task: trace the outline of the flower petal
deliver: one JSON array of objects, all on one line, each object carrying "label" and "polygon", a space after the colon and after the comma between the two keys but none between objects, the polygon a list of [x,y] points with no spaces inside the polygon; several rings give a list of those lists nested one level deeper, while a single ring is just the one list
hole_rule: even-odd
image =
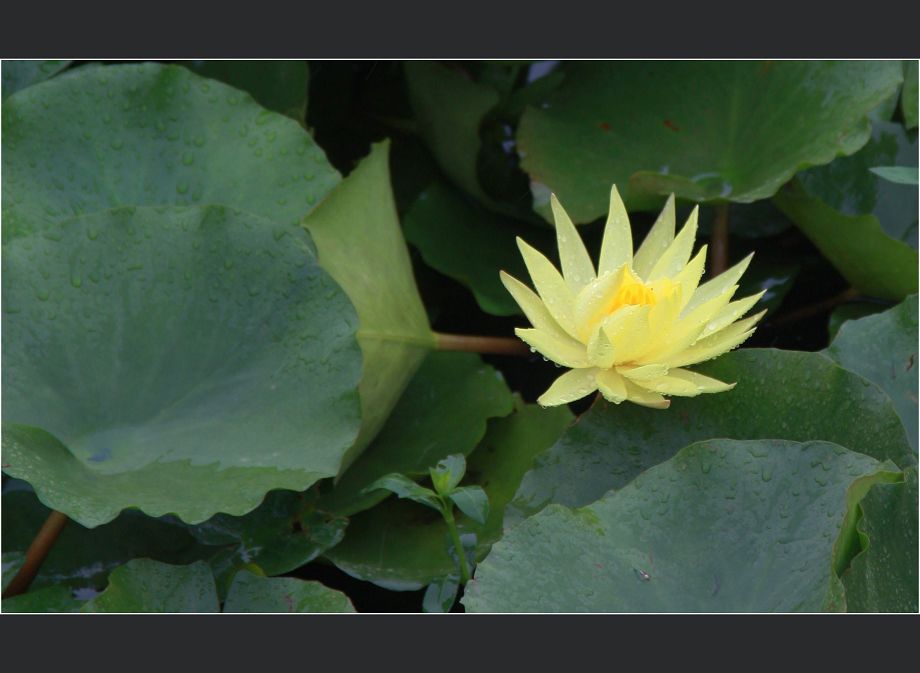
[{"label": "flower petal", "polygon": [[703,393],[713,393],[726,391],[732,389],[736,384],[728,384],[685,369],[676,368],[669,371],[667,375],[648,380],[636,381],[638,385],[649,390],[663,394],[689,397],[693,397]]},{"label": "flower petal", "polygon": [[562,276],[551,262],[541,253],[521,239],[517,237],[517,243],[537,292],[552,316],[561,327],[572,336],[576,335],[572,314],[575,296],[566,283]]},{"label": "flower petal", "polygon": [[694,294],[689,301],[684,311],[688,311],[710,300],[735,285],[749,265],[754,253],[751,253],[740,262],[714,278],[699,286]]},{"label": "flower petal", "polygon": [[665,376],[668,372],[668,366],[656,363],[639,366],[620,366],[616,368],[618,373],[631,380],[636,381],[640,381],[658,378]]},{"label": "flower petal", "polygon": [[766,289],[757,294],[731,302],[721,309],[716,314],[709,322],[701,333],[701,338],[705,338],[718,332],[737,320],[755,305],[766,292]]},{"label": "flower petal", "polygon": [[753,332],[753,326],[765,315],[766,309],[754,316],[741,320],[706,338],[698,340],[694,345],[661,361],[671,367],[682,367],[712,359],[736,347],[745,341]]},{"label": "flower petal", "polygon": [[561,338],[572,339],[559,325],[538,295],[517,279],[503,271],[500,272],[501,281],[520,307],[529,321],[536,328],[557,335]]},{"label": "flower petal", "polygon": [[598,372],[597,368],[586,368],[582,369],[572,369],[556,379],[549,389],[540,396],[537,401],[541,406],[556,406],[580,399],[594,392],[597,388],[596,377]]},{"label": "flower petal", "polygon": [[630,381],[624,380],[627,390],[627,399],[631,402],[644,406],[659,409],[667,409],[670,405],[670,400],[665,399],[662,395],[645,389]]},{"label": "flower petal", "polygon": [[624,265],[614,272],[604,274],[584,287],[576,296],[573,317],[578,336],[583,341],[587,341],[605,316],[610,313],[611,304],[623,282],[628,279],[631,273],[628,266]]},{"label": "flower petal", "polygon": [[603,396],[609,401],[618,404],[625,400],[628,395],[625,380],[615,371],[610,369],[606,369],[598,372],[596,379],[598,387]]},{"label": "flower petal", "polygon": [[537,329],[531,329],[515,328],[515,334],[533,348],[547,358],[561,365],[569,367],[584,367],[588,366],[586,347],[570,338],[562,339],[550,333]]},{"label": "flower petal", "polygon": [[591,337],[588,342],[587,351],[587,357],[590,364],[599,368],[608,369],[613,365],[615,357],[615,350],[606,333],[602,328],[598,328]]},{"label": "flower petal", "polygon": [[674,282],[680,285],[681,289],[682,303],[686,305],[696,290],[703,273],[708,247],[708,245],[703,245],[694,258],[673,278]]},{"label": "flower petal", "polygon": [[633,248],[631,227],[625,206],[615,185],[611,189],[609,210],[603,237],[598,268],[598,275],[614,271],[625,264],[631,265],[633,260]]},{"label": "flower petal", "polygon": [[[667,330],[662,338],[657,339],[654,343],[636,362],[641,363],[646,363],[663,361],[687,349],[698,341],[710,320],[723,308],[728,304],[736,286],[731,293],[726,292],[716,296],[707,302],[673,320],[668,326],[660,329]],[[656,328],[653,324],[652,329],[654,335]]]},{"label": "flower petal", "polygon": [[647,280],[651,271],[661,256],[668,248],[674,239],[675,233],[675,198],[673,194],[668,198],[662,211],[633,258],[633,269],[643,280]]},{"label": "flower petal", "polygon": [[696,235],[698,222],[698,207],[694,207],[685,225],[657,261],[648,276],[650,282],[662,277],[675,277],[687,263],[690,258]]},{"label": "flower petal", "polygon": [[573,293],[577,293],[580,289],[596,278],[594,266],[581,238],[574,225],[554,194],[551,197],[551,205],[554,217],[558,247],[563,277]]},{"label": "flower petal", "polygon": [[649,339],[649,306],[631,305],[619,309],[604,321],[602,327],[613,346],[616,362],[627,363],[646,349]]},{"label": "flower petal", "polygon": [[[676,336],[675,329],[683,302],[679,286],[675,285],[668,294],[661,298],[655,305],[650,308],[648,321],[649,327],[649,334],[645,341],[643,348],[635,352],[632,359],[641,364],[646,364],[654,361],[657,353],[666,350],[670,350]],[[618,357],[617,362],[625,362]]]}]

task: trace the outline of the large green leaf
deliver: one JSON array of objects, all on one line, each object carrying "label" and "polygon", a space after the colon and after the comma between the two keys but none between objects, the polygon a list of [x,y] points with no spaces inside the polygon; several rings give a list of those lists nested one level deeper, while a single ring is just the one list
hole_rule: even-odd
[{"label": "large green leaf", "polygon": [[135,559],[111,572],[108,586],[103,592],[83,605],[82,612],[123,613],[206,613],[219,611],[218,597],[214,580],[208,565],[202,560],[186,566],[166,564],[147,559]]},{"label": "large green leaf", "polygon": [[[356,577],[396,590],[418,590],[433,581],[455,572],[456,564],[448,553],[450,543],[448,530],[438,512],[411,502],[391,498],[380,505],[352,518],[344,541],[326,554],[339,568]],[[518,487],[521,477],[532,464],[533,457],[550,446],[571,421],[573,415],[564,407],[543,410],[535,405],[527,405],[509,417],[491,421],[485,438],[469,458],[467,476],[463,483],[480,485],[489,496],[490,512],[485,524],[481,525],[464,516],[456,515],[461,533],[476,533],[478,542],[478,555],[482,557],[492,543],[502,535],[504,509]]]},{"label": "large green leaf", "polygon": [[917,375],[918,303],[917,295],[912,295],[899,305],[883,313],[844,322],[826,353],[842,366],[871,380],[888,393],[905,427],[908,438],[916,452],[918,437],[918,379]]},{"label": "large green leaf", "polygon": [[883,391],[859,375],[843,369],[822,354],[768,349],[746,349],[727,354],[698,368],[702,373],[738,385],[730,392],[689,398],[673,398],[670,409],[663,411],[631,405],[613,405],[600,400],[569,429],[552,448],[537,458],[533,469],[523,478],[520,488],[505,516],[517,519],[535,513],[552,502],[574,507],[587,505],[611,489],[621,489],[643,471],[671,458],[679,449],[693,442],[714,438],[753,439],[826,440],[883,460],[890,459],[900,466],[916,465],[917,459],[891,401]]},{"label": "large green leaf", "polygon": [[358,339],[365,360],[360,388],[362,421],[360,435],[343,462],[343,470],[355,459],[379,431],[416,369],[435,342],[414,280],[409,254],[400,228],[392,193],[388,163],[389,142],[374,145],[370,154],[355,169],[303,223],[317,245],[319,262],[345,290],[357,310],[360,324]]},{"label": "large green leaf", "polygon": [[3,59],[2,64],[2,92],[0,96],[3,100],[20,90],[43,81],[52,77],[70,65],[71,61],[67,60],[17,60]]},{"label": "large green leaf", "polygon": [[567,64],[566,80],[538,106],[528,108],[521,120],[517,137],[523,167],[532,178],[536,209],[548,216],[550,191],[555,192],[575,222],[587,222],[607,213],[610,185],[616,182],[631,209],[658,206],[661,195],[676,192],[678,196],[698,201],[734,201],[747,203],[770,196],[801,168],[830,162],[837,155],[853,153],[869,139],[868,112],[895,92],[903,79],[899,62],[848,61],[826,62],[808,61],[649,61],[603,62],[585,61]]},{"label": "large green leaf", "polygon": [[266,578],[242,570],[235,577],[225,601],[223,611],[229,613],[349,613],[356,611],[346,595],[314,581],[307,581],[291,578]]},{"label": "large green leaf", "polygon": [[139,64],[82,67],[42,86],[28,88],[4,102],[2,114],[3,140],[3,240],[44,229],[64,219],[121,205],[168,205],[223,204],[261,215],[279,224],[297,223],[341,179],[311,138],[295,121],[260,107],[248,94],[216,81],[197,76],[184,67],[147,63]]},{"label": "large green leaf", "polygon": [[852,560],[850,567],[842,577],[846,592],[848,612],[918,612],[918,483],[916,467],[904,471],[904,482],[874,485],[860,503],[863,516],[858,525],[860,537],[867,548]]},{"label": "large green leaf", "polygon": [[433,352],[429,354],[409,384],[381,431],[363,454],[343,475],[336,485],[320,502],[319,506],[348,516],[377,504],[387,496],[387,492],[362,493],[372,482],[389,473],[398,473],[414,477],[427,477],[429,468],[450,454],[469,454],[485,434],[487,419],[508,415],[513,410],[511,393],[501,374],[474,354],[464,353]]},{"label": "large green leaf", "polygon": [[266,108],[290,117],[303,124],[305,120],[307,100],[309,71],[307,62],[303,60],[205,60],[187,62],[187,66],[202,76],[219,80],[250,93],[256,101]]},{"label": "large green leaf", "polygon": [[421,253],[426,264],[469,287],[483,310],[494,315],[519,315],[521,310],[500,281],[499,271],[504,270],[518,278],[527,278],[527,273],[515,240],[517,236],[522,236],[531,244],[548,253],[555,250],[556,244],[553,232],[539,229],[519,221],[490,212],[470,202],[441,181],[435,181],[421,193],[406,214],[404,222],[406,237]]},{"label": "large green leaf", "polygon": [[755,441],[712,440],[688,446],[668,461],[641,474],[632,483],[579,510],[554,505],[514,527],[479,566],[462,602],[473,612],[793,612],[844,609],[842,590],[834,568],[839,552],[853,533],[856,502],[874,482],[898,478],[873,459],[826,442],[800,443],[766,439]]},{"label": "large green leaf", "polygon": [[[106,525],[88,529],[75,522],[68,522],[45,559],[31,585],[30,592],[50,586],[72,590],[103,590],[110,571],[137,556],[171,563],[188,563],[205,557],[214,551],[201,545],[180,525],[146,516],[136,511],[128,510]],[[5,552],[18,552],[22,557],[50,513],[30,491],[5,489],[3,496],[2,546]]]},{"label": "large green leaf", "polygon": [[135,506],[154,516],[172,513],[193,524],[220,512],[241,515],[255,508],[270,488],[305,489],[320,478],[335,475],[358,430],[360,355],[355,339],[356,315],[344,294],[314,260],[306,234],[297,227],[275,225],[251,215],[218,207],[172,209],[127,207],[48,225],[43,235],[20,236],[3,247],[3,470],[32,484],[43,503],[90,527],[112,520],[123,508]]}]

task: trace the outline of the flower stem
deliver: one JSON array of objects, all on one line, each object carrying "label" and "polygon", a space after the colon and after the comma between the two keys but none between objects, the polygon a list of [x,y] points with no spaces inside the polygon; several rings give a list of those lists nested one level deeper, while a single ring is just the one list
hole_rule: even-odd
[{"label": "flower stem", "polygon": [[448,526],[450,533],[459,561],[462,585],[468,583],[470,579],[470,569],[456,525],[452,511],[453,507],[452,502],[442,499],[442,514]]},{"label": "flower stem", "polygon": [[504,355],[525,356],[530,355],[530,350],[525,343],[516,338],[500,337],[473,336],[439,333],[435,332],[436,350],[445,351],[457,351]]},{"label": "flower stem", "polygon": [[26,552],[26,558],[22,566],[3,593],[2,598],[9,598],[26,592],[37,574],[47,555],[69,519],[65,514],[53,510],[44,523]]},{"label": "flower stem", "polygon": [[827,299],[813,304],[807,305],[781,316],[769,323],[774,327],[779,326],[817,315],[830,310],[839,304],[855,299],[861,295],[856,289],[851,287],[838,294]]},{"label": "flower stem", "polygon": [[722,273],[727,269],[728,256],[728,236],[729,232],[728,219],[729,203],[716,205],[715,219],[711,235],[710,246],[710,266],[711,276],[714,277]]}]

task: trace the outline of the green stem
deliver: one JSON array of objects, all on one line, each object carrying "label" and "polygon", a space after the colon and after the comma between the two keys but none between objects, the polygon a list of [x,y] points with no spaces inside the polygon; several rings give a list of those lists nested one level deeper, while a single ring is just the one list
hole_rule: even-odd
[{"label": "green stem", "polygon": [[452,503],[442,498],[442,514],[448,526],[455,549],[458,555],[461,575],[461,580],[464,585],[470,581],[470,571],[466,556],[456,525],[452,511],[453,507]]}]

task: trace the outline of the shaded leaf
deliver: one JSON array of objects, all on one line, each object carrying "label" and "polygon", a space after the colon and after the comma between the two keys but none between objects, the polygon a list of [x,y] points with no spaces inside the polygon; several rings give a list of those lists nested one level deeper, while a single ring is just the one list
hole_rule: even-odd
[{"label": "shaded leaf", "polygon": [[838,333],[826,351],[828,355],[842,366],[863,376],[876,384],[886,392],[892,400],[906,430],[907,436],[916,452],[918,447],[918,379],[917,375],[918,357],[917,347],[918,337],[918,300],[916,295],[912,295],[896,307],[879,314],[849,321],[842,325]]},{"label": "shaded leaf", "polygon": [[421,192],[406,214],[404,224],[407,239],[419,250],[426,264],[471,289],[480,307],[485,311],[494,315],[520,315],[520,309],[499,280],[499,271],[504,270],[519,279],[527,279],[527,273],[515,240],[517,236],[522,236],[530,243],[545,252],[554,251],[556,246],[554,233],[549,230],[542,230],[522,222],[490,212],[472,203],[441,181],[435,181]]},{"label": "shaded leaf", "polygon": [[348,522],[346,518],[316,509],[308,494],[274,490],[257,509],[242,517],[218,514],[207,521],[190,528],[191,533],[204,544],[220,547],[219,551],[210,555],[209,562],[216,576],[219,590],[224,594],[237,570],[250,564],[257,564],[264,574],[271,576],[287,573],[306,564],[342,540]]},{"label": "shaded leaf", "polygon": [[[74,521],[68,522],[43,562],[30,588],[30,592],[50,586],[96,591],[104,589],[110,571],[134,558],[141,557],[177,564],[184,564],[207,557],[213,550],[201,545],[180,524],[146,516],[134,510],[123,511],[113,522],[91,529],[86,528]],[[8,551],[22,557],[50,513],[49,509],[41,504],[30,490],[5,490],[2,496],[3,503],[2,540],[5,556]]]},{"label": "shaded leaf", "polygon": [[481,145],[479,134],[481,125],[486,116],[500,101],[499,93],[489,85],[476,82],[458,71],[431,61],[407,61],[405,65],[406,83],[411,104],[417,121],[419,133],[424,139],[439,165],[455,184],[482,203],[492,209],[507,210],[507,206],[495,202],[480,185],[477,173],[477,161]]},{"label": "shaded leaf", "polygon": [[480,565],[461,602],[472,612],[786,612],[839,611],[845,608],[833,561],[854,523],[855,503],[871,484],[896,477],[872,458],[825,442],[709,440],[686,447],[669,460],[646,471],[628,485],[579,510],[553,505],[513,528]]},{"label": "shaded leaf", "polygon": [[472,451],[486,432],[486,421],[490,418],[507,415],[513,410],[510,390],[499,372],[484,363],[478,355],[469,353],[432,352],[426,358],[407,387],[383,428],[362,456],[343,474],[334,487],[321,498],[318,507],[350,516],[383,500],[383,492],[361,494],[362,490],[374,480],[388,473],[395,472],[417,478],[428,476],[428,468],[447,455]]},{"label": "shaded leaf", "polygon": [[236,573],[223,607],[224,613],[354,613],[355,609],[346,595],[341,592],[328,588],[316,581],[306,581],[293,578],[271,578],[261,577],[246,571]]},{"label": "shaded leaf", "polygon": [[69,66],[72,61],[66,60],[17,60],[3,59],[2,64],[2,100],[21,90],[50,78]]},{"label": "shaded leaf", "polygon": [[201,76],[218,80],[249,93],[260,104],[266,108],[290,117],[303,124],[305,120],[308,88],[309,71],[307,62],[302,60],[202,60],[185,62],[186,66]]},{"label": "shaded leaf", "polygon": [[[439,514],[410,503],[391,499],[351,519],[345,540],[325,555],[345,573],[396,590],[415,590],[456,572],[456,562],[451,556],[448,528]],[[566,407],[543,409],[535,405],[527,405],[509,417],[491,421],[486,436],[468,460],[467,481],[483,488],[491,505],[486,525],[482,526],[466,517],[457,517],[462,539],[467,539],[470,532],[477,535],[478,548],[477,557],[481,559],[490,545],[502,535],[504,509],[518,487],[521,477],[531,466],[533,457],[550,446],[573,419]]]},{"label": "shaded leaf", "polygon": [[904,120],[904,124],[907,129],[915,129],[918,125],[918,61],[914,59],[905,62],[904,73],[904,83],[901,96],[901,107]]},{"label": "shaded leaf", "polygon": [[187,566],[170,565],[146,559],[135,559],[111,572],[108,586],[103,592],[83,605],[82,612],[129,613],[168,612],[173,613],[206,613],[219,611],[218,598],[213,576],[207,564],[203,560]]}]

